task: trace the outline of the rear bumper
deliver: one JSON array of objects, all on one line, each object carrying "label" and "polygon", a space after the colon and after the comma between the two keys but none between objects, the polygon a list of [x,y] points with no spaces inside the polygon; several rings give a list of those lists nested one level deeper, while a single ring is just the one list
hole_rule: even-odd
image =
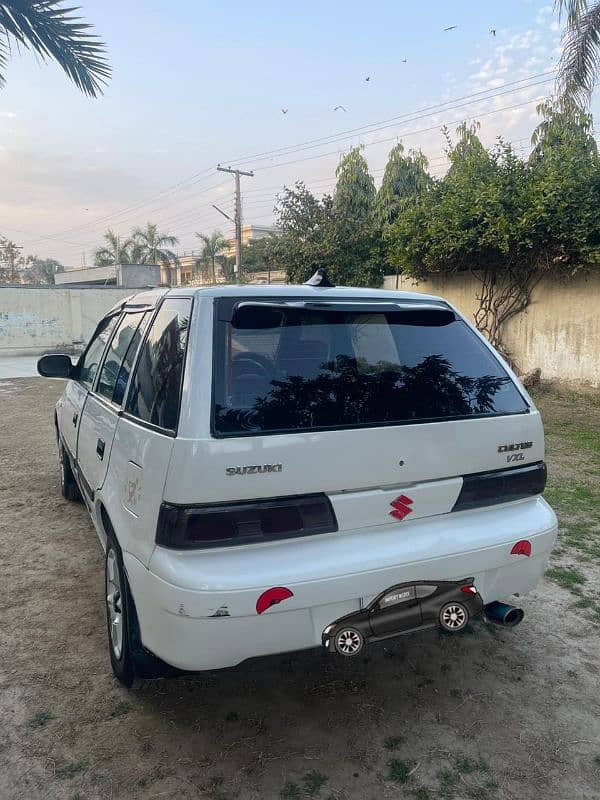
[{"label": "rear bumper", "polygon": [[[458,580],[471,575],[485,603],[532,590],[543,574],[556,537],[556,517],[544,499],[534,498],[490,508],[426,518],[408,523],[338,533],[265,545],[190,553],[156,548],[148,569],[128,552],[124,558],[139,618],[143,645],[166,662],[181,669],[200,670],[233,666],[250,657],[320,646],[324,627],[345,614],[358,610],[378,593],[397,583],[424,580]],[[287,587],[292,595],[257,614],[257,599],[270,587]],[[510,554],[513,544],[527,538],[532,546],[531,557]]]}]

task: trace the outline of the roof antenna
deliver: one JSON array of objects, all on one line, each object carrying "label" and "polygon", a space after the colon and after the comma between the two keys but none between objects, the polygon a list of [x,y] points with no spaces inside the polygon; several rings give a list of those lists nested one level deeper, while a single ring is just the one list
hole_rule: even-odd
[{"label": "roof antenna", "polygon": [[330,281],[324,268],[320,268],[302,285],[304,285],[322,288],[332,288],[336,286]]}]

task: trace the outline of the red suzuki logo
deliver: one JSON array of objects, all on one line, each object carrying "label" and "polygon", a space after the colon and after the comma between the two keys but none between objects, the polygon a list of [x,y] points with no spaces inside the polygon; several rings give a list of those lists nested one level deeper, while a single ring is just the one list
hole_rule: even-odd
[{"label": "red suzuki logo", "polygon": [[400,521],[413,511],[412,507],[413,500],[405,495],[403,493],[391,503],[393,510],[389,512],[391,516]]}]

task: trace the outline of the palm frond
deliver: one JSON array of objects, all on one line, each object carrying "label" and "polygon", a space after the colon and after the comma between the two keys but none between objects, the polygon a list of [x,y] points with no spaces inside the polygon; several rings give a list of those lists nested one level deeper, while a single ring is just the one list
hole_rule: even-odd
[{"label": "palm frond", "polygon": [[[97,97],[110,78],[111,70],[106,59],[106,46],[98,37],[90,32],[91,26],[75,14],[77,7],[64,7],[61,0],[0,0],[0,29],[6,40],[12,36],[19,45],[32,49],[44,59],[53,58],[80,90],[90,97]],[[4,82],[3,74],[7,56],[6,49],[0,39],[0,87]]]},{"label": "palm frond", "polygon": [[555,0],[555,11],[557,11],[560,19],[564,15],[566,18],[568,25],[572,25],[586,13],[588,6],[588,0]]},{"label": "palm frond", "polygon": [[584,107],[588,104],[595,84],[598,77],[600,57],[600,3],[596,2],[592,7],[576,20],[568,24],[564,36],[564,48],[559,67],[558,80],[561,95],[565,103],[573,102]]}]

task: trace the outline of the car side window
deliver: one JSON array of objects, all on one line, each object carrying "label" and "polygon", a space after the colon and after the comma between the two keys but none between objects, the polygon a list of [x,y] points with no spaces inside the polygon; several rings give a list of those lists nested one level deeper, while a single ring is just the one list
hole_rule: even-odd
[{"label": "car side window", "polygon": [[[121,366],[140,323],[143,315],[141,312],[136,314],[129,313],[125,314],[117,327],[108,347],[100,373],[96,388],[96,392],[111,401],[116,390],[117,382],[120,376]],[[122,386],[121,399],[124,392],[125,386]]]},{"label": "car side window", "polygon": [[93,383],[95,377],[106,345],[110,338],[120,315],[114,315],[104,319],[101,323],[94,336],[90,342],[79,364],[78,379],[89,388]]},{"label": "car side window", "polygon": [[130,387],[126,408],[127,412],[144,421],[165,429],[175,431],[177,424],[184,363],[191,308],[191,298],[173,298],[164,301],[151,326],[140,353]]},{"label": "car side window", "polygon": [[[130,375],[140,343],[148,323],[153,313],[149,311],[143,314],[139,323],[132,337],[120,367],[116,382],[112,399],[117,405],[121,405]],[[137,317],[141,315],[133,315]]]}]

